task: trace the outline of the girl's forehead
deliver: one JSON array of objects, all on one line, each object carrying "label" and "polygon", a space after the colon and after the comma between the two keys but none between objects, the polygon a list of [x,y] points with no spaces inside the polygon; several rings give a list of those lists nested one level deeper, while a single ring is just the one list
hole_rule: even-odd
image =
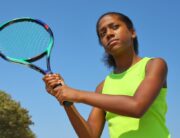
[{"label": "girl's forehead", "polygon": [[100,29],[104,27],[109,24],[117,22],[122,22],[119,17],[120,16],[109,14],[111,15],[106,15],[100,19],[99,23],[98,24],[98,28]]},{"label": "girl's forehead", "polygon": [[99,25],[103,23],[104,22],[109,22],[107,21],[111,22],[109,21],[119,20],[118,16],[117,15],[113,15],[109,14],[111,15],[106,15],[100,19],[99,24]]}]

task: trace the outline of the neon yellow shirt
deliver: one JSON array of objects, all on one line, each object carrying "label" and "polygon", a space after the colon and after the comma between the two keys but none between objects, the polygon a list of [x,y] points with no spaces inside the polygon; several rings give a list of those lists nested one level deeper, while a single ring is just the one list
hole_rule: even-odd
[{"label": "neon yellow shirt", "polygon": [[[166,121],[165,116],[167,111],[166,96],[167,90],[166,88],[162,88],[159,95],[144,115],[140,118],[136,118],[118,115],[107,111],[106,114],[106,119],[108,123],[109,132],[111,138],[170,138],[170,135],[168,130],[166,126]],[[145,69],[147,62],[151,59],[146,57],[145,57],[127,70],[125,72],[118,74],[111,73],[106,77],[102,93],[104,94],[119,95],[125,95],[132,96],[134,95],[136,90],[143,79],[144,79],[145,75]]]}]

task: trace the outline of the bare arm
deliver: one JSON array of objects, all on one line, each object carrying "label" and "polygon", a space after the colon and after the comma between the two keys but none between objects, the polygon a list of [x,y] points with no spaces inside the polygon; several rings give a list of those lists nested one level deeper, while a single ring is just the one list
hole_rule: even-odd
[{"label": "bare arm", "polygon": [[86,121],[85,119],[84,121],[84,119],[77,110],[74,105],[68,107],[64,106],[64,108],[65,110],[71,123],[79,138],[83,138],[85,137],[90,138],[94,138],[93,134],[92,136],[92,131],[90,127]]},{"label": "bare arm", "polygon": [[[87,122],[80,114],[77,110],[74,105],[72,105],[68,107],[64,106],[64,108],[71,123],[78,136],[78,137],[83,138],[96,138],[100,137],[101,134],[104,127],[105,117],[104,111],[98,108],[94,107],[92,110]],[[53,87],[57,85],[57,83],[62,83],[63,85],[63,82],[58,79],[62,79],[59,75],[55,74],[52,75],[47,75],[42,79],[44,80],[46,84],[46,88],[48,92],[56,97],[59,95],[53,92]],[[103,83],[102,83],[97,87],[96,92],[96,93],[100,93],[102,89]]]},{"label": "bare arm", "polygon": [[[152,59],[148,64],[146,68],[146,72],[144,80],[141,83],[136,91],[134,96],[113,95],[107,95],[103,94],[95,93],[73,89],[65,85],[61,87],[57,90],[57,93],[59,93],[59,96],[57,96],[58,100],[62,102],[66,100],[69,101],[85,103],[101,109],[115,113],[122,115],[134,117],[141,117],[146,111],[158,95],[160,91],[160,89],[164,86],[166,82],[167,68],[165,61],[159,58],[155,58],[157,59]],[[146,98],[143,97],[148,97]]]},{"label": "bare arm", "polygon": [[117,114],[129,116],[134,117],[141,117],[146,111],[147,110],[158,95],[161,88],[166,85],[167,66],[166,65],[165,61],[161,59],[152,59],[148,64],[146,68],[146,73],[145,78],[141,83],[136,92],[134,96],[111,95],[101,95],[96,93],[80,92],[81,97],[79,98],[79,102],[81,102],[95,106],[111,112],[117,113]]},{"label": "bare arm", "polygon": [[[90,115],[89,116],[88,121],[85,121],[84,119],[79,113],[74,106],[72,106],[68,107],[64,106],[66,112],[73,127],[77,134],[80,138],[99,138],[101,135],[102,131],[104,127],[105,119],[105,114],[103,110],[96,107],[93,108]],[[100,93],[102,88],[102,84],[101,84],[97,87],[96,92],[96,93]]]}]

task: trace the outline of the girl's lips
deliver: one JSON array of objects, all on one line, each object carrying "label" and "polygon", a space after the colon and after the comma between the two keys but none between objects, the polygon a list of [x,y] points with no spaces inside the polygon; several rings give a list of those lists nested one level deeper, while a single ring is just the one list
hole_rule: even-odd
[{"label": "girl's lips", "polygon": [[118,43],[118,39],[112,39],[114,40],[110,40],[107,45],[107,47],[113,46]]}]

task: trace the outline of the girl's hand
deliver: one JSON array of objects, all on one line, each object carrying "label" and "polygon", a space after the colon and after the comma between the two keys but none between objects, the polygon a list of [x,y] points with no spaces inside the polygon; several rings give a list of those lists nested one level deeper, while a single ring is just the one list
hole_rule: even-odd
[{"label": "girl's hand", "polygon": [[55,88],[60,86],[64,85],[64,81],[62,77],[58,74],[48,74],[44,76],[43,79],[45,83],[47,92],[54,96],[55,96],[55,93],[53,92]]},{"label": "girl's hand", "polygon": [[64,81],[62,77],[58,74],[49,74],[45,75],[43,79],[45,83],[47,92],[56,97],[57,101],[58,100],[62,105],[64,101],[74,102],[78,102],[79,97],[78,99],[80,93],[79,91],[69,87],[68,86],[64,84]]},{"label": "girl's hand", "polygon": [[63,104],[64,101],[75,102],[79,102],[80,94],[80,92],[79,91],[69,87],[67,85],[63,85],[63,86],[58,87],[53,90],[54,95],[61,104]]}]

